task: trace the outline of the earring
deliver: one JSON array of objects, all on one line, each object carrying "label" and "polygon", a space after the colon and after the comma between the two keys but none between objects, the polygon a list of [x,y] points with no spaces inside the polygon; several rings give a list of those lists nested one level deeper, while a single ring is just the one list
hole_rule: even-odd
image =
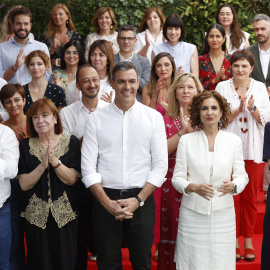
[{"label": "earring", "polygon": [[222,119],[220,119],[218,123],[218,127],[221,128],[222,128]]},{"label": "earring", "polygon": [[70,25],[69,24],[69,18],[66,22],[66,26]]},{"label": "earring", "polygon": [[57,121],[55,121],[55,124],[57,124]]},{"label": "earring", "polygon": [[110,27],[111,31],[113,29],[113,25],[111,25]]},{"label": "earring", "polygon": [[201,121],[200,122],[198,126],[201,130],[203,127],[203,125]]}]

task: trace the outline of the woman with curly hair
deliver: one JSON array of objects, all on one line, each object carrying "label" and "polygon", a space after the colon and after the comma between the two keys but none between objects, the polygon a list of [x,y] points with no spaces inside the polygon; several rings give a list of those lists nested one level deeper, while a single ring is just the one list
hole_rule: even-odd
[{"label": "woman with curly hair", "polygon": [[240,138],[232,133],[226,132],[220,129],[221,126],[225,127],[228,125],[230,117],[230,108],[225,98],[215,91],[204,92],[194,97],[189,110],[190,120],[192,128],[201,127],[199,131],[187,134],[180,138],[177,150],[176,163],[172,180],[173,185],[183,196],[180,209],[178,230],[175,255],[176,269],[193,269],[191,270],[207,269],[211,270],[218,269],[235,269],[235,213],[234,208],[233,195],[242,192],[248,182],[248,177],[245,171],[243,156],[242,143]]}]

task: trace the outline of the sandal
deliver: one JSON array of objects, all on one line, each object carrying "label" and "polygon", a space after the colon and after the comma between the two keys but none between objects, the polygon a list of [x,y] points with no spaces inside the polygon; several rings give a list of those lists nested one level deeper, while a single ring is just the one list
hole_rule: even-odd
[{"label": "sandal", "polygon": [[[245,249],[245,259],[244,257],[245,261],[250,262],[254,261],[256,257],[255,254],[255,250],[250,248],[246,248],[248,249]],[[246,257],[249,255],[254,255],[254,257]]]},{"label": "sandal", "polygon": [[[240,248],[236,248],[236,262],[241,261]],[[238,258],[238,256],[239,256],[239,257]]]}]

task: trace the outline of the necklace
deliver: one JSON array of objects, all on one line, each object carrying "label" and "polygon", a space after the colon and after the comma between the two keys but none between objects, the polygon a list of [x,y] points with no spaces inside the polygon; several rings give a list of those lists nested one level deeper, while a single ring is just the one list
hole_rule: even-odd
[{"label": "necklace", "polygon": [[[239,88],[235,86],[234,82],[233,82],[236,93],[237,92]],[[246,93],[249,89],[249,84],[246,89]],[[240,100],[242,99],[242,96],[240,95],[238,95]]]}]

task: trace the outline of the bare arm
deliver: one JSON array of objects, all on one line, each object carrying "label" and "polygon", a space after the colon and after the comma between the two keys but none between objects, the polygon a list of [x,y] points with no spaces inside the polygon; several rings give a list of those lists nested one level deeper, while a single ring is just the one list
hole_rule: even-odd
[{"label": "bare arm", "polygon": [[192,56],[191,57],[190,63],[191,69],[191,73],[192,73],[199,78],[199,69],[198,54],[197,47],[196,47],[194,52]]}]

